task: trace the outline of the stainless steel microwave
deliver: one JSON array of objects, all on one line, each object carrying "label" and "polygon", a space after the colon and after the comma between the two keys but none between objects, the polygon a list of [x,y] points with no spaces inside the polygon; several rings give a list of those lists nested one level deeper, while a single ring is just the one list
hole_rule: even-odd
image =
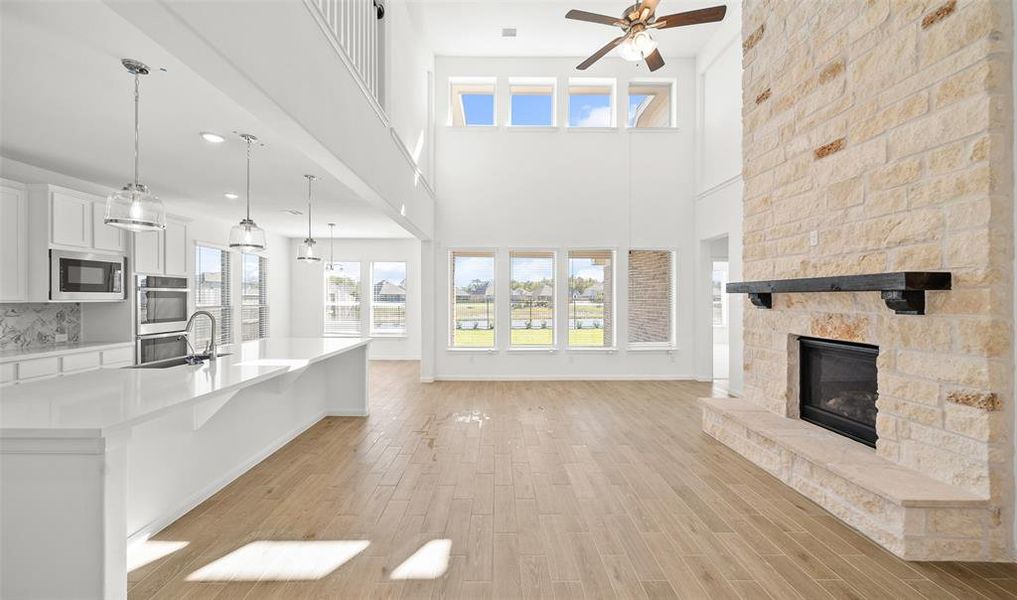
[{"label": "stainless steel microwave", "polygon": [[124,280],[126,269],[126,257],[119,255],[50,250],[50,300],[79,302],[98,301],[122,301],[126,299]]}]

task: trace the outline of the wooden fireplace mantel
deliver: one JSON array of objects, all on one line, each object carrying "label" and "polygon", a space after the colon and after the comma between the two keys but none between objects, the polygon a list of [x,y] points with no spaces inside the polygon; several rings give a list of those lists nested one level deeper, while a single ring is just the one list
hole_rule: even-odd
[{"label": "wooden fireplace mantel", "polygon": [[873,274],[838,276],[727,283],[727,293],[746,293],[756,307],[768,309],[772,308],[772,294],[777,293],[846,292],[879,291],[883,300],[896,314],[915,315],[925,315],[925,290],[951,290],[951,272],[920,272],[897,272]]}]

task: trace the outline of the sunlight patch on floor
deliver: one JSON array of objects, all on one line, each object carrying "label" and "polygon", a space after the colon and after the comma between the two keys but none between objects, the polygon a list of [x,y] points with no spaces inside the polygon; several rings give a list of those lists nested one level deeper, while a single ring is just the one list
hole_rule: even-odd
[{"label": "sunlight patch on floor", "polygon": [[164,541],[146,540],[130,544],[127,549],[127,571],[130,572],[145,565],[160,559],[187,546],[189,542],[183,541]]},{"label": "sunlight patch on floor", "polygon": [[207,581],[314,580],[323,578],[356,556],[371,544],[366,540],[349,541],[258,541],[250,543],[195,571],[187,577],[187,581]]},{"label": "sunlight patch on floor", "polygon": [[438,579],[447,571],[452,543],[450,539],[436,539],[428,542],[392,571],[391,579],[395,580],[416,579]]}]

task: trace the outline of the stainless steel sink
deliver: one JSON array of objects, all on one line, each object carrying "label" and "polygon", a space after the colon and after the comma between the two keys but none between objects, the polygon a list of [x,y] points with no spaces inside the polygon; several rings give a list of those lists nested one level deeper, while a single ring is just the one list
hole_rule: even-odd
[{"label": "stainless steel sink", "polygon": [[[131,366],[125,368],[138,369],[162,369],[186,365],[198,365],[203,364],[208,360],[208,356],[194,358],[200,358],[200,362],[193,362],[193,358],[179,357],[160,361],[155,361],[138,365]],[[232,355],[231,351],[217,354],[217,358]]]}]

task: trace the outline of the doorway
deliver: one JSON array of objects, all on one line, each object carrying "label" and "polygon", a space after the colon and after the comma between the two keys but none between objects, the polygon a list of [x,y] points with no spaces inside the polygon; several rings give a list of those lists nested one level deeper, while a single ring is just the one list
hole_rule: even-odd
[{"label": "doorway", "polygon": [[712,369],[714,382],[722,385],[726,384],[729,377],[730,359],[730,321],[729,298],[725,291],[729,278],[728,238],[726,236],[710,242],[711,277],[712,360]]}]

